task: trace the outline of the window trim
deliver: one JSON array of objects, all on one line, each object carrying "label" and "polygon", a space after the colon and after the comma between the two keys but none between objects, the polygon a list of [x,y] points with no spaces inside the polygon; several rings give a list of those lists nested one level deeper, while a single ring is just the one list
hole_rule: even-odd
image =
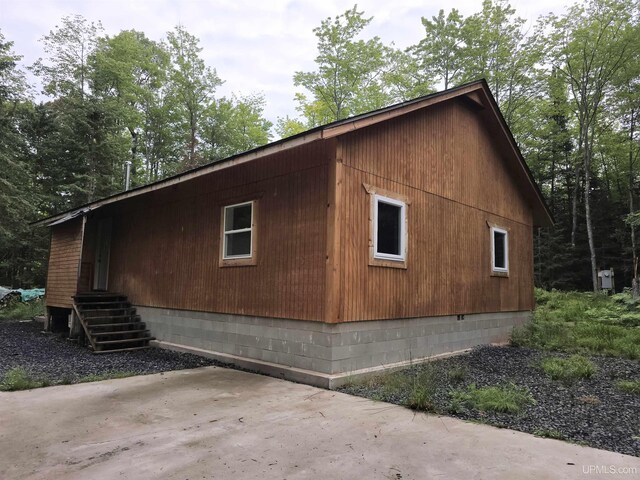
[{"label": "window trim", "polygon": [[[406,203],[402,201],[380,194],[373,194],[373,200],[374,210],[373,208],[374,226],[373,236],[374,244],[374,258],[376,259],[403,262],[406,260]],[[382,203],[400,208],[400,234],[399,244],[400,255],[378,252],[378,205]]]},{"label": "window trim", "polygon": [[[256,265],[257,241],[257,200],[249,200],[232,204],[222,206],[221,211],[221,233],[220,242],[221,246],[220,251],[220,267],[233,266],[243,266]],[[246,205],[251,205],[251,226],[247,228],[232,230],[226,230],[226,213],[228,209],[245,206]],[[241,233],[250,231],[250,253],[247,255],[235,255],[229,256],[226,254],[227,246],[227,238],[229,234]]]},{"label": "window trim", "polygon": [[[490,225],[491,258],[491,265],[492,275],[497,276],[509,276],[509,233],[508,229],[494,225]],[[505,267],[497,267],[495,264],[495,233],[499,233],[504,234],[504,253]]]},{"label": "window trim", "polygon": [[[369,266],[394,268],[401,269],[407,269],[408,251],[409,238],[408,237],[408,222],[410,201],[406,196],[363,183],[363,186],[370,198],[369,200],[370,204],[368,217],[369,221]],[[377,199],[381,199],[390,204],[402,207],[401,240],[401,249],[402,255],[393,255],[377,253]]]}]

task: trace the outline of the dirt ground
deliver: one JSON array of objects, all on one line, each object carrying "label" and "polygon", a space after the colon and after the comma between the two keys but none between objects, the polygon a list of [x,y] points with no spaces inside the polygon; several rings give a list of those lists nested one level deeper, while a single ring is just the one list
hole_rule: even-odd
[{"label": "dirt ground", "polygon": [[640,458],[633,457],[448,418],[415,413],[405,408],[217,366],[115,380],[0,394],[0,479],[238,479],[422,479],[426,478],[461,479],[502,479],[639,478]]}]

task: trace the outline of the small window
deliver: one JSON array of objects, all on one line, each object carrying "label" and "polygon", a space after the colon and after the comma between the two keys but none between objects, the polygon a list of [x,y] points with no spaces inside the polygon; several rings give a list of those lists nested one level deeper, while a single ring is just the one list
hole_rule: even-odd
[{"label": "small window", "polygon": [[508,258],[508,233],[506,230],[496,227],[492,227],[491,230],[492,252],[492,272],[507,273],[509,265]]},{"label": "small window", "polygon": [[374,195],[374,223],[373,227],[374,233],[374,258],[379,259],[401,261],[405,261],[406,243],[406,204],[402,201],[379,195]]},{"label": "small window", "polygon": [[223,259],[239,259],[252,257],[253,235],[253,201],[224,207],[224,220]]}]

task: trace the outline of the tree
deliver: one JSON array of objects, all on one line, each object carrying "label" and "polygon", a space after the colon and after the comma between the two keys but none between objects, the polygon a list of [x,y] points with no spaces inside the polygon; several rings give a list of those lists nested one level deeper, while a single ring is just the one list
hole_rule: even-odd
[{"label": "tree", "polygon": [[34,181],[34,177],[28,157],[29,149],[22,132],[23,119],[28,102],[28,87],[23,71],[16,66],[21,57],[13,52],[13,42],[7,41],[0,30],[0,220],[0,284],[16,286],[31,286],[35,284],[41,284],[43,275],[43,246],[41,240],[30,233],[28,223],[36,219],[39,196]]},{"label": "tree", "polygon": [[[157,143],[166,140],[169,135],[170,122],[158,110],[167,107],[165,99],[170,56],[163,45],[150,40],[141,32],[131,30],[121,32],[113,37],[106,36],[99,39],[97,47],[91,58],[92,70],[92,84],[95,94],[105,102],[109,109],[116,112],[118,122],[131,138],[128,145],[133,166],[132,185],[140,184],[157,177],[157,172],[151,173],[160,157],[158,151],[162,149]],[[172,155],[165,159],[170,160]]]},{"label": "tree", "polygon": [[415,46],[409,48],[408,50],[415,59],[418,73],[417,80],[418,84],[431,84],[434,80],[446,89],[459,83],[460,78],[468,61],[464,36],[464,21],[462,15],[454,7],[447,16],[441,8],[437,16],[433,16],[430,21],[426,16],[421,19],[425,32],[425,37]]},{"label": "tree", "polygon": [[318,40],[318,55],[315,60],[318,69],[311,72],[295,72],[293,85],[302,87],[310,93],[310,97],[299,92],[296,96],[299,110],[309,128],[388,105],[391,100],[383,81],[385,71],[388,61],[389,49],[383,45],[378,37],[367,40],[358,40],[357,38],[373,18],[366,18],[355,7],[332,19],[328,18],[322,21],[320,26],[313,30]]},{"label": "tree", "polygon": [[204,157],[210,162],[222,159],[241,152],[247,151],[267,143],[270,137],[269,131],[272,124],[263,117],[265,102],[264,95],[256,94],[239,98],[235,96],[228,98],[224,97],[212,103],[209,108],[206,115],[203,138],[204,148]]},{"label": "tree", "polygon": [[169,89],[171,94],[176,100],[177,104],[176,117],[179,123],[173,128],[179,128],[184,140],[182,169],[192,168],[201,164],[204,160],[200,154],[199,147],[203,119],[206,111],[213,100],[215,89],[222,83],[215,70],[206,66],[200,55],[202,49],[197,38],[186,31],[184,27],[178,25],[174,31],[167,33],[168,48],[171,56],[172,66]]},{"label": "tree", "polygon": [[581,161],[584,185],[584,197],[585,219],[590,253],[592,286],[597,291],[597,262],[591,208],[591,193],[593,153],[598,124],[606,97],[610,95],[614,80],[621,69],[635,54],[633,46],[637,39],[638,30],[633,27],[633,19],[638,17],[638,6],[635,2],[624,0],[590,0],[586,5],[574,4],[563,17],[549,16],[548,21],[553,30],[550,39],[554,46],[551,50],[554,65],[565,78],[570,89],[578,130],[578,156]]}]

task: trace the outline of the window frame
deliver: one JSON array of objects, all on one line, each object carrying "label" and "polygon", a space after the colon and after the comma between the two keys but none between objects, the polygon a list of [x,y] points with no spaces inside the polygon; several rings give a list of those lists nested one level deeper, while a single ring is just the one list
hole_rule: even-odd
[{"label": "window frame", "polygon": [[[410,200],[406,196],[367,184],[363,182],[363,186],[369,197],[369,213],[368,217],[369,225],[369,239],[368,243],[369,249],[369,266],[394,268],[407,270],[407,263],[409,256],[409,232],[408,223]],[[377,203],[378,198],[394,206],[400,206],[402,219],[401,226],[401,243],[400,247],[401,255],[391,255],[377,252]]]},{"label": "window frame", "polygon": [[[373,253],[375,259],[402,262],[406,261],[406,203],[400,200],[376,193],[373,196],[373,220],[374,224],[373,239]],[[378,251],[378,205],[382,203],[400,208],[400,217],[399,248],[400,254],[391,254]]]},{"label": "window frame", "polygon": [[[257,241],[257,200],[249,200],[232,204],[222,206],[221,211],[221,232],[220,267],[233,266],[241,266],[256,265]],[[238,229],[234,230],[227,230],[226,225],[226,214],[229,209],[246,206],[251,204],[251,223],[249,228]],[[227,255],[227,237],[231,234],[243,233],[250,232],[250,245],[249,254],[243,255]]]},{"label": "window frame", "polygon": [[[492,275],[497,276],[509,276],[509,233],[508,229],[494,225],[490,225],[491,259],[491,267]],[[496,258],[495,243],[495,233],[499,233],[504,235],[504,261],[505,267],[497,267],[495,263]]]}]

